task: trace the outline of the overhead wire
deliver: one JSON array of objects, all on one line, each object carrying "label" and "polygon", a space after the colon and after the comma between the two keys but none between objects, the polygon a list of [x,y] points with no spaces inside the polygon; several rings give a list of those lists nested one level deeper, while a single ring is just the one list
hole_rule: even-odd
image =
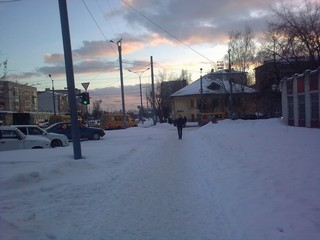
[{"label": "overhead wire", "polygon": [[[209,61],[209,62],[214,64],[214,62],[184,42],[161,26],[148,17],[132,6],[128,3],[123,0],[121,0],[122,2],[131,8],[149,21],[153,24],[172,37],[177,41],[185,46],[197,54]],[[93,20],[95,24],[104,38],[109,44],[115,54],[116,54],[116,52],[113,46],[107,38],[103,31],[92,13],[89,8],[85,1],[86,0],[82,0],[83,4]],[[103,12],[99,3],[96,1],[99,7],[101,12],[103,13]],[[96,74],[97,75],[93,78],[97,78],[103,72]],[[146,67],[150,66],[150,63],[144,66],[141,65],[142,67]],[[165,67],[161,67],[159,68],[163,68]],[[136,65],[139,66],[141,66],[140,65]]]},{"label": "overhead wire", "polygon": [[146,19],[159,28],[166,33],[172,37],[178,42],[182,44],[200,56],[204,58],[210,62],[214,64],[214,62],[196,50],[189,45],[184,42],[177,37],[173,34],[161,26],[141,12],[125,1],[123,0],[121,0],[122,2],[135,11]]},{"label": "overhead wire", "polygon": [[97,22],[95,18],[88,7],[84,0],[82,0],[83,3],[91,17],[95,23],[97,27],[103,36],[106,41],[107,41],[114,52],[115,54],[116,52],[111,43],[110,44],[110,40],[108,40],[104,33]]},{"label": "overhead wire", "polygon": [[[97,21],[87,5],[84,0],[82,0],[83,3],[86,9],[90,15],[94,22],[96,26],[99,30],[103,37],[108,43],[115,55],[116,53],[117,55],[117,53],[114,48],[112,44],[110,43],[110,39],[107,39],[106,35],[105,35]],[[93,79],[96,79],[99,75],[103,73],[104,72],[99,72],[101,73],[97,73]],[[113,82],[108,82],[108,84],[112,84],[116,82],[117,81],[118,81],[118,79],[116,80],[111,81]],[[101,12],[101,6],[96,2],[100,8]],[[115,62],[119,60],[118,59],[116,60],[115,61]],[[105,68],[106,70],[108,69],[106,68]]]}]

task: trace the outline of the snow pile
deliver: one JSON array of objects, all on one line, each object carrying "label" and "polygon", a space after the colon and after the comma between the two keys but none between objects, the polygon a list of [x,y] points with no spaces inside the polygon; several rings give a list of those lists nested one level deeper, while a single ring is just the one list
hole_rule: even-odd
[{"label": "snow pile", "polygon": [[211,161],[202,161],[202,168],[205,176],[212,176],[211,180],[220,199],[224,203],[225,211],[234,225],[242,239],[316,239],[320,237],[320,219],[319,202],[320,198],[319,189],[320,177],[319,172],[320,168],[319,153],[320,133],[319,129],[294,128],[283,125],[277,118],[272,120],[246,121],[242,120],[236,121],[227,120],[219,123],[219,126],[207,125],[198,131],[203,141],[207,142],[210,146],[201,145],[198,151],[201,155],[200,160],[211,155]]},{"label": "snow pile", "polygon": [[81,143],[83,159],[74,161],[72,144],[67,147],[53,149],[0,152],[0,239],[8,240],[13,239],[75,239],[79,240],[112,239],[167,239],[270,240],[297,240],[304,239],[313,240],[320,239],[320,194],[319,190],[320,172],[320,130],[285,126],[278,118],[267,120],[225,120],[215,124],[210,123],[202,127],[188,127],[183,130],[183,140],[178,140],[177,132],[174,126],[167,124],[152,125],[147,123],[143,126],[124,130],[106,131],[105,137],[98,141],[85,141]]}]

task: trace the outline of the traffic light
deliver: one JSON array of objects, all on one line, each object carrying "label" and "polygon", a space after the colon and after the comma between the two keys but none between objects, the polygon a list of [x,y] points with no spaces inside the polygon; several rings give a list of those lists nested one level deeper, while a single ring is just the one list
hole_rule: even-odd
[{"label": "traffic light", "polygon": [[86,105],[90,104],[90,99],[89,94],[88,92],[84,92],[80,94],[80,103],[84,105]]}]

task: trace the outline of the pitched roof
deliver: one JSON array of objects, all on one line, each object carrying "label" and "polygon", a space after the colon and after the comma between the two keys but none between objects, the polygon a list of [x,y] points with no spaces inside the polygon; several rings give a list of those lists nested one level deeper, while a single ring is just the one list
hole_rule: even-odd
[{"label": "pitched roof", "polygon": [[[202,77],[202,84],[203,94],[225,94],[226,92],[230,93],[230,86],[229,81],[221,78],[223,75],[225,79],[228,75],[229,74],[227,72],[223,70],[212,74],[208,74]],[[201,86],[200,87],[201,81],[201,79],[199,79],[183,88],[171,95],[171,97],[183,96],[192,95],[199,95]],[[243,93],[241,92],[250,93],[256,93],[255,89],[242,85],[236,83],[232,83],[232,92],[235,93]]]}]

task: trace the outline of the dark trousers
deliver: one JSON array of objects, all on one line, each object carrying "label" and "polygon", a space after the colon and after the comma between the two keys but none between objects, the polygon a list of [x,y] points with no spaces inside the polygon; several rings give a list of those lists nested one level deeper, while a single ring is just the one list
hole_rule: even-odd
[{"label": "dark trousers", "polygon": [[177,128],[178,132],[179,139],[183,138],[182,137],[182,126],[181,128],[179,127]]}]

